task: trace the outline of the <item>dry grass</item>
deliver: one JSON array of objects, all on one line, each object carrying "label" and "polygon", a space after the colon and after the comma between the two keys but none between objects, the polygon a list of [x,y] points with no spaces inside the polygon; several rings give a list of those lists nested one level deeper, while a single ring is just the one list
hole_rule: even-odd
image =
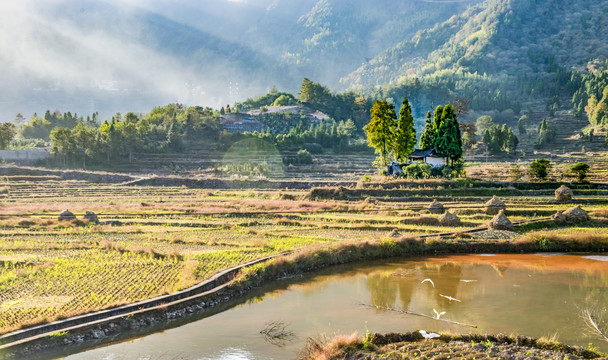
[{"label": "dry grass", "polygon": [[598,209],[600,210],[596,210],[590,213],[591,216],[596,217],[604,218],[608,218],[608,209]]},{"label": "dry grass", "polygon": [[336,335],[329,343],[324,335],[317,338],[308,338],[306,344],[298,355],[298,360],[324,360],[345,358],[344,357],[347,353],[354,348],[358,348],[362,346],[362,341],[359,337],[358,333],[355,332],[350,335]]},{"label": "dry grass", "polygon": [[555,244],[578,246],[583,245],[606,244],[608,241],[608,232],[604,229],[599,229],[582,232],[569,232],[565,233],[559,230],[547,230],[530,232],[520,237],[514,241],[515,245],[536,244],[548,247]]}]

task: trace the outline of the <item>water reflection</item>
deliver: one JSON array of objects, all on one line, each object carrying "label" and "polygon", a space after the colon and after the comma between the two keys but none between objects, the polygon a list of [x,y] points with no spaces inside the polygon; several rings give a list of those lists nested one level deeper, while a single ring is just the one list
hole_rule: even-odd
[{"label": "water reflection", "polygon": [[391,272],[385,271],[380,272],[376,272],[368,275],[366,282],[367,287],[370,293],[370,297],[372,305],[386,307],[393,307],[396,301],[398,289]]},{"label": "water reflection", "polygon": [[[303,277],[273,283],[226,311],[189,323],[165,326],[163,333],[149,334],[134,341],[118,343],[69,356],[68,359],[102,359],[111,354],[122,354],[115,359],[140,358],[227,359],[293,359],[308,337],[315,337],[322,333],[329,335],[372,332],[398,332],[419,330],[436,331],[520,334],[537,337],[558,335],[558,340],[571,344],[585,346],[590,342],[607,352],[608,345],[589,332],[583,331],[585,324],[581,315],[584,308],[605,310],[608,303],[608,262],[589,256],[561,255],[497,255],[493,256],[459,255],[455,256],[393,260],[326,269]],[[266,342],[260,332],[271,321],[283,321],[294,334],[294,339],[281,348]],[[404,310],[432,316],[435,311],[446,312],[442,319],[478,325],[476,329],[427,318],[359,306],[361,303]],[[427,278],[433,279],[435,287],[421,281]],[[173,354],[169,358],[161,354]],[[450,301],[447,297],[459,299]]]}]

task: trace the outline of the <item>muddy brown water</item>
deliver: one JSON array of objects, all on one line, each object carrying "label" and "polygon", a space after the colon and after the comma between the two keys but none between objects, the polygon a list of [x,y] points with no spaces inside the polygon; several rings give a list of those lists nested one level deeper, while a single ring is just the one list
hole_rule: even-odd
[{"label": "muddy brown water", "polygon": [[[93,349],[71,348],[62,353],[38,354],[44,358],[89,359],[220,359],[224,360],[247,359],[293,359],[308,338],[324,333],[328,335],[373,332],[399,332],[419,330],[465,333],[501,333],[554,338],[571,345],[587,346],[592,343],[604,352],[608,352],[608,344],[588,331],[580,313],[587,308],[603,309],[608,321],[608,255],[527,254],[523,255],[493,255],[487,254],[393,259],[386,261],[336,267],[273,283],[223,308],[188,319],[139,332],[120,335],[131,338],[98,345]],[[260,332],[268,322],[282,322],[295,337],[282,341],[268,341]],[[478,326],[474,328],[422,317],[366,307],[361,304],[393,308],[432,316],[445,312],[440,318]]]}]

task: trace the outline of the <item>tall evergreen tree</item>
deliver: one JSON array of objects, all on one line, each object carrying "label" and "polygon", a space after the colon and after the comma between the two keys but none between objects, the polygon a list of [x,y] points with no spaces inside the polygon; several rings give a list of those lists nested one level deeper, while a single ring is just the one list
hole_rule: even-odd
[{"label": "tall evergreen tree", "polygon": [[435,150],[448,158],[452,162],[459,160],[462,156],[462,143],[459,125],[453,105],[447,104],[443,110],[441,116],[439,131],[437,133],[437,138],[435,142]]},{"label": "tall evergreen tree", "polygon": [[420,139],[420,149],[429,149],[434,148],[435,139],[437,134],[433,128],[433,124],[430,110],[426,116],[426,124],[423,132]]},{"label": "tall evergreen tree", "polygon": [[408,99],[405,96],[402,102],[402,108],[400,109],[395,138],[394,149],[395,159],[399,162],[403,163],[413,151],[416,144],[416,133],[414,127],[414,121]]},{"label": "tall evergreen tree", "polygon": [[435,110],[434,115],[433,128],[436,134],[438,132],[440,127],[443,120],[443,113],[444,109],[443,106],[439,105]]},{"label": "tall evergreen tree", "polygon": [[383,100],[377,100],[373,105],[370,111],[371,117],[369,124],[364,127],[367,135],[369,146],[374,148],[379,155],[376,161],[377,164],[381,166],[386,166],[388,163],[388,157],[392,150],[392,145],[394,141],[396,126],[396,119],[397,117],[393,105]]}]

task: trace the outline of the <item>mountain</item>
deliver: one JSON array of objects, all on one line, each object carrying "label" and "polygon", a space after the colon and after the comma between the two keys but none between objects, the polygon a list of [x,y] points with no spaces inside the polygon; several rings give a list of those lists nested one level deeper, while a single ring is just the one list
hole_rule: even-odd
[{"label": "mountain", "polygon": [[419,31],[416,35],[381,53],[342,80],[347,86],[364,87],[370,85],[404,82],[408,77],[429,78],[467,74],[485,76],[492,80],[513,81],[518,78],[544,79],[559,68],[583,70],[590,61],[608,58],[608,45],[601,37],[608,29],[608,3],[602,0],[577,1],[557,0],[487,0],[431,28]]},{"label": "mountain", "polygon": [[185,0],[170,1],[154,0],[85,0],[81,1],[57,0],[46,2],[24,0],[0,3],[0,78],[5,85],[0,91],[0,120],[10,121],[18,111],[28,117],[35,111],[41,113],[48,109],[90,114],[97,110],[104,119],[116,112],[136,111],[147,112],[151,107],[172,102],[217,107],[265,92],[275,84],[283,90],[296,92],[303,77],[309,77],[335,88],[339,86],[338,80],[356,69],[379,52],[413,36],[421,28],[432,27],[482,0],[443,2],[377,0],[372,3],[366,0],[303,0],[295,2],[284,0],[207,0],[203,1]]}]

